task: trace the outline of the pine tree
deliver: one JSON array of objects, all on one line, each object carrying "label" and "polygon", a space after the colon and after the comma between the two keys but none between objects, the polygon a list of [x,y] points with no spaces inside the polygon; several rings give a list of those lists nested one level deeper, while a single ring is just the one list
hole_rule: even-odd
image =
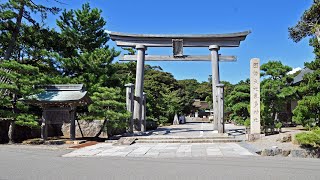
[{"label": "pine tree", "polygon": [[277,120],[278,122],[278,116],[280,112],[284,111],[285,104],[291,100],[295,94],[295,89],[291,85],[293,80],[292,75],[288,75],[288,72],[292,70],[292,68],[288,66],[284,65],[279,61],[270,61],[261,66],[261,76],[265,78],[261,83],[261,91],[262,111],[261,109],[262,115],[262,125],[274,125]]},{"label": "pine tree", "polygon": [[91,8],[87,2],[81,9],[75,10],[64,11],[57,22],[57,24],[61,32],[59,39],[61,40],[60,45],[56,50],[59,55],[57,58],[60,64],[58,68],[62,70],[62,75],[70,80],[69,83],[83,83],[87,89],[90,96],[94,102],[88,109],[89,110],[88,117],[82,116],[83,119],[99,119],[104,121],[100,131],[97,136],[103,131],[107,131],[109,136],[113,135],[117,130],[122,129],[127,125],[125,121],[128,114],[125,107],[125,97],[122,91],[114,87],[119,86],[117,79],[115,79],[116,67],[112,63],[115,57],[117,57],[120,53],[113,48],[109,48],[107,44],[109,37],[105,30],[106,21],[104,19],[101,15],[102,11],[96,8]]},{"label": "pine tree", "polygon": [[317,37],[318,43],[320,43],[320,0],[314,0],[312,5],[309,9],[304,12],[302,16],[300,21],[294,26],[289,28],[290,38],[292,38],[295,42],[299,42],[302,39],[309,36]]},{"label": "pine tree", "polygon": [[[35,94],[39,92],[34,89],[34,86],[39,84],[41,79],[39,75],[39,71],[37,67],[34,67],[30,65],[25,65],[13,60],[4,60],[0,65],[0,76],[9,80],[10,83],[0,82],[0,90],[6,90],[7,94],[2,94],[0,100],[1,107],[0,112],[0,118],[6,118],[11,119],[11,121],[8,135],[10,142],[13,142],[13,136],[15,124],[22,126],[27,126],[31,128],[38,127],[37,118],[34,114],[30,113],[29,106],[18,100],[21,98],[26,98],[32,94]],[[10,69],[10,72],[5,71],[5,69]]]},{"label": "pine tree", "polygon": [[226,111],[231,113],[230,115],[230,119],[234,120],[237,124],[239,124],[243,125],[246,119],[247,120],[250,116],[249,111],[248,111],[250,103],[250,83],[248,78],[246,81],[241,81],[237,84],[234,87],[229,96],[226,97],[226,102],[227,106]]},{"label": "pine tree", "polygon": [[93,104],[89,105],[89,111],[91,114],[84,119],[98,119],[104,121],[102,127],[95,137],[97,137],[104,131],[106,131],[109,137],[119,132],[116,131],[123,130],[127,127],[127,122],[126,120],[130,117],[130,113],[126,111],[125,103],[121,102],[122,98],[120,94],[120,88],[111,88],[95,86],[94,88],[95,90],[91,98],[93,100]]},{"label": "pine tree", "polygon": [[320,0],[314,0],[312,6],[304,12],[300,20],[294,27],[289,28],[290,37],[293,41],[298,42],[306,37],[310,37],[309,44],[314,47],[314,53],[316,57],[314,61],[309,63],[305,63],[305,66],[314,71],[313,72],[305,75],[303,78],[303,80],[297,88],[297,93],[300,97],[297,107],[293,110],[293,121],[303,125],[310,128],[316,126],[320,126],[320,103],[319,105],[320,97],[320,61]]},{"label": "pine tree", "polygon": [[1,40],[1,47],[6,50],[2,52],[1,57],[2,55],[6,61],[12,58],[19,59],[20,52],[20,48],[15,46],[20,42],[21,44],[21,39],[20,39],[23,26],[27,24],[31,24],[34,26],[41,27],[40,23],[37,22],[33,16],[38,13],[41,15],[42,21],[46,18],[48,13],[57,14],[60,9],[56,7],[48,7],[40,4],[36,4],[34,1],[28,0],[9,0],[9,1],[0,5],[0,17],[1,21],[0,24],[1,36],[0,34]]},{"label": "pine tree", "polygon": [[87,4],[83,4],[81,9],[75,10],[64,11],[60,17],[60,20],[57,20],[57,24],[61,31],[61,47],[59,50],[61,56],[67,58],[78,57],[81,53],[90,52],[94,51],[96,49],[103,48],[108,49],[107,43],[109,39],[108,35],[104,29],[106,22],[101,15],[102,11],[97,8],[91,9],[89,3],[85,3]]},{"label": "pine tree", "polygon": [[315,60],[309,63],[305,63],[305,66],[314,71],[309,73],[304,76],[302,81],[297,88],[297,91],[301,98],[298,102],[298,106],[294,109],[293,114],[294,114],[293,119],[296,123],[302,124],[304,126],[309,127],[320,126],[320,70],[320,44],[314,39],[310,42],[313,42],[314,52],[316,56]]}]

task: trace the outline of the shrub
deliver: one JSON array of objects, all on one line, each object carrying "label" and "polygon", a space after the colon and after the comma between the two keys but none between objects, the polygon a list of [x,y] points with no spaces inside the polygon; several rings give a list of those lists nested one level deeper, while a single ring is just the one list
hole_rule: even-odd
[{"label": "shrub", "polygon": [[305,132],[297,134],[295,135],[296,139],[300,144],[305,146],[320,147],[320,128],[318,128],[309,132]]},{"label": "shrub", "polygon": [[244,125],[246,128],[250,127],[250,125],[251,123],[249,118],[248,118],[244,121]]},{"label": "shrub", "polygon": [[279,122],[275,124],[275,128],[280,129],[282,127],[282,123],[280,122]]}]

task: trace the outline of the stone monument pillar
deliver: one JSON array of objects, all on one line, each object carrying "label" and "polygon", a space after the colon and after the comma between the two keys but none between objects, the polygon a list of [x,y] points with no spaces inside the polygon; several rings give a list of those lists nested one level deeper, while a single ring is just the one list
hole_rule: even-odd
[{"label": "stone monument pillar", "polygon": [[219,50],[219,46],[215,45],[212,45],[208,47],[211,52],[212,72],[212,87],[213,105],[213,115],[214,119],[213,120],[214,126],[214,130],[218,130],[218,117],[219,111],[218,113],[219,105],[216,96],[216,89],[217,89],[216,85],[219,84],[220,79],[219,76],[219,56],[218,52]]},{"label": "stone monument pillar", "polygon": [[133,133],[133,128],[134,124],[133,119],[134,100],[134,84],[130,83],[125,85],[126,89],[126,105],[127,111],[129,111],[131,113],[128,124],[129,126],[129,130],[127,130],[131,133]]},{"label": "stone monument pillar", "polygon": [[142,109],[143,94],[144,74],[145,54],[145,46],[141,45],[137,45],[136,47],[137,51],[137,64],[136,75],[135,88],[134,107],[133,119],[134,121],[134,130],[139,131],[141,131],[141,127]]},{"label": "stone monument pillar", "polygon": [[250,131],[249,140],[254,140],[258,138],[260,138],[261,129],[260,120],[260,60],[257,58],[253,58],[255,59],[251,59],[250,64]]}]

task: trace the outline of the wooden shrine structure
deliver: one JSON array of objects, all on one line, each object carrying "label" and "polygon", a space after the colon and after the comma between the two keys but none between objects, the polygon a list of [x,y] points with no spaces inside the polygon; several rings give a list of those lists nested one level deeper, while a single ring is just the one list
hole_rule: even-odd
[{"label": "wooden shrine structure", "polygon": [[45,92],[31,96],[24,100],[25,101],[30,104],[37,105],[41,107],[43,111],[42,113],[41,134],[41,139],[47,140],[48,134],[48,124],[61,124],[64,122],[70,122],[70,139],[75,141],[76,135],[75,130],[76,126],[75,122],[76,112],[76,106],[82,106],[90,104],[92,102],[88,95],[87,90],[86,92],[82,84],[55,84],[53,85],[49,85],[43,86]]}]

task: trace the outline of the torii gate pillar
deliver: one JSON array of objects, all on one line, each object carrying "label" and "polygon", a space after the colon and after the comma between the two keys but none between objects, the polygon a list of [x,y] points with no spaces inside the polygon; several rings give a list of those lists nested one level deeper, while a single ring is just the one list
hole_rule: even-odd
[{"label": "torii gate pillar", "polygon": [[218,45],[211,45],[210,44],[209,49],[211,52],[212,71],[212,89],[213,103],[214,119],[213,117],[214,130],[218,130],[218,116],[220,108],[218,107],[222,104],[218,103],[217,96],[217,88],[216,86],[220,83],[219,70],[219,56],[218,52],[220,48],[219,47]]},{"label": "torii gate pillar", "polygon": [[145,53],[146,47],[143,45],[138,45],[136,46],[137,54],[137,59],[136,74],[135,87],[134,106],[133,118],[134,124],[134,131],[141,131],[142,109],[143,99],[143,95],[144,75],[145,55]]}]

